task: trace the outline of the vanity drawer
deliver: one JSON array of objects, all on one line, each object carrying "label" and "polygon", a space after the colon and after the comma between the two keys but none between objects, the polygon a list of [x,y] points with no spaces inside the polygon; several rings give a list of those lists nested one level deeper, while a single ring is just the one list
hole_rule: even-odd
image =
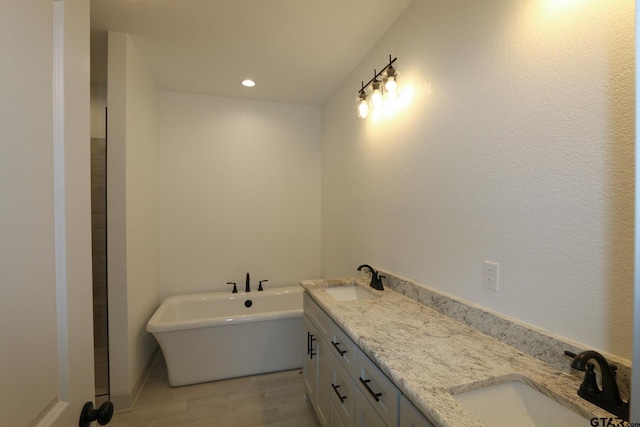
[{"label": "vanity drawer", "polygon": [[350,427],[353,425],[351,424],[346,424],[344,420],[341,417],[336,409],[334,404],[330,400],[330,409],[329,426],[332,427]]},{"label": "vanity drawer", "polygon": [[395,427],[396,424],[387,425],[374,409],[368,400],[360,390],[357,390],[356,395],[356,402],[355,425],[357,427]]},{"label": "vanity drawer", "polygon": [[333,404],[336,410],[347,425],[353,425],[355,406],[355,397],[357,389],[351,376],[346,371],[342,365],[335,357],[331,356],[331,377],[330,386],[332,390],[330,392],[330,400]]},{"label": "vanity drawer", "polygon": [[355,378],[356,370],[356,346],[353,341],[349,338],[343,330],[334,323],[332,322],[332,326],[329,330],[329,337],[327,339],[331,353],[335,356],[339,363],[342,365],[349,375]]},{"label": "vanity drawer", "polygon": [[358,387],[364,397],[371,405],[389,427],[398,425],[398,415],[399,401],[401,393],[393,384],[370,360],[362,351],[358,350],[356,358],[356,373],[355,380]]}]

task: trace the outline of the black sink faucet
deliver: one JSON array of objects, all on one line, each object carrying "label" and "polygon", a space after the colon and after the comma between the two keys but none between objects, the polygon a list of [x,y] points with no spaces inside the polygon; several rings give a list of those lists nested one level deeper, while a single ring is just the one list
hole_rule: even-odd
[{"label": "black sink faucet", "polygon": [[250,292],[250,275],[247,271],[246,276],[246,281],[245,288],[245,292]]},{"label": "black sink faucet", "polygon": [[384,290],[383,284],[382,283],[381,278],[386,276],[381,276],[370,266],[366,264],[365,264],[358,266],[357,270],[360,271],[364,268],[368,268],[372,275],[371,279],[370,286],[371,287],[378,290]]},{"label": "black sink faucet", "polygon": [[[578,391],[578,395],[598,406],[629,422],[629,403],[622,400],[614,371],[606,359],[600,353],[590,350],[583,352],[576,356],[571,365],[572,368],[585,372],[585,377]],[[587,363],[593,359],[598,363],[601,374],[602,390],[598,387],[594,370],[596,366],[592,363]]]}]

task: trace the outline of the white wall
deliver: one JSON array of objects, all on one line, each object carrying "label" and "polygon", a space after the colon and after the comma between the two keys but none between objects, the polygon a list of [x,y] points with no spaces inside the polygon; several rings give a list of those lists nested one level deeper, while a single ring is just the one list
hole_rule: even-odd
[{"label": "white wall", "polygon": [[257,288],[257,280],[268,279],[268,286],[293,285],[304,279],[320,277],[320,107],[314,107],[165,92],[160,93],[160,203],[162,296],[198,292],[231,290],[226,282],[234,280],[243,291],[246,272],[251,274],[253,289]]},{"label": "white wall", "polygon": [[107,201],[109,299],[110,384],[112,400],[121,410],[130,405],[141,385],[145,369],[156,346],[152,336],[145,332],[146,323],[160,302],[158,196],[158,90],[154,80],[126,33],[109,32],[108,104],[109,112],[108,126]]},{"label": "white wall", "polygon": [[130,378],[136,381],[156,344],[153,338],[145,332],[146,324],[160,302],[160,276],[159,253],[160,238],[159,221],[159,168],[158,107],[159,91],[154,80],[133,45],[129,42],[127,53],[127,168],[127,268],[130,357],[132,361],[130,368]]},{"label": "white wall", "polygon": [[[631,358],[633,268],[634,4],[629,0],[535,0],[524,2],[501,0],[479,2],[416,0],[322,108],[322,276],[350,275],[364,262],[401,274],[452,295],[626,359]],[[361,82],[386,63],[389,52],[398,57],[403,96],[395,112],[365,120],[356,119],[354,101]],[[500,289],[498,293],[482,288],[483,260],[500,262]]]}]

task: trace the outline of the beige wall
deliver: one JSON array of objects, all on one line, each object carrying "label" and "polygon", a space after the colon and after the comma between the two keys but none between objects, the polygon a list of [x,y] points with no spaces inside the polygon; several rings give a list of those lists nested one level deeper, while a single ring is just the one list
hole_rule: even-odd
[{"label": "beige wall", "polygon": [[[229,291],[228,281],[236,281],[242,290],[246,272],[251,272],[254,290],[258,280],[269,279],[267,286],[291,285],[320,274],[320,108],[166,92],[160,93],[127,35],[113,32],[109,34],[108,129],[108,230],[110,357],[112,399],[126,408],[135,397],[136,387],[155,342],[145,330],[146,323],[163,298],[170,295],[208,291]],[[102,86],[93,86],[92,108],[96,122],[100,120]]]},{"label": "beige wall", "polygon": [[156,346],[152,337],[145,332],[146,323],[160,302],[158,202],[158,133],[157,110],[159,92],[152,77],[126,34],[109,32],[108,120],[107,203],[108,219],[109,329],[111,381],[111,398],[122,409],[130,404],[141,383],[145,368]]},{"label": "beige wall", "polygon": [[249,272],[256,290],[258,280],[269,279],[268,286],[281,286],[295,284],[304,279],[320,276],[320,107],[315,107],[166,92],[162,92],[160,98],[160,189],[161,263],[162,296],[199,292],[230,291],[229,281],[238,282],[239,289],[244,289],[245,274]]},{"label": "beige wall", "polygon": [[[415,0],[323,107],[322,200],[322,276],[351,275],[363,261],[388,269],[455,296],[623,358],[631,359],[633,274],[634,6],[631,0],[593,1],[493,1],[487,2]],[[356,119],[354,99],[361,82],[386,63],[390,52],[396,57],[404,92],[395,112],[365,120]],[[500,262],[499,293],[482,288],[483,260]]]}]

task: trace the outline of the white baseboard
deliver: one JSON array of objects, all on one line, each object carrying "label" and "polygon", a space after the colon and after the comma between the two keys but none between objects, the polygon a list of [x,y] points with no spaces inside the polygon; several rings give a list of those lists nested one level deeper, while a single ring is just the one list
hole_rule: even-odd
[{"label": "white baseboard", "polygon": [[132,410],[139,396],[155,362],[159,354],[160,349],[157,345],[151,353],[144,366],[143,369],[134,385],[129,393],[115,395],[111,395],[110,399],[114,406],[115,412],[127,412]]}]

